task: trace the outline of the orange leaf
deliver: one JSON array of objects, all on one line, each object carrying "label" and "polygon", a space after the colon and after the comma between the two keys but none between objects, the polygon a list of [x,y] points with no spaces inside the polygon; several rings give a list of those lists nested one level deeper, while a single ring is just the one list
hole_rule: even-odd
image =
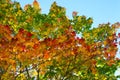
[{"label": "orange leaf", "polygon": [[44,56],[45,59],[48,59],[50,57],[49,52],[50,51],[45,51]]},{"label": "orange leaf", "polygon": [[33,5],[33,7],[37,10],[39,10],[40,9],[39,4],[36,0],[34,0]]}]

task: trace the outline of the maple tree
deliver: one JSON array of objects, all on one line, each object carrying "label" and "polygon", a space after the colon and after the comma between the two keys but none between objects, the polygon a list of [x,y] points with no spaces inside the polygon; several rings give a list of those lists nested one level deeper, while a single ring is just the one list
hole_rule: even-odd
[{"label": "maple tree", "polygon": [[41,9],[39,3],[35,0],[34,1],[32,5],[29,4],[25,5],[24,9],[22,9],[19,3],[20,2],[13,2],[10,0],[1,0],[0,3],[0,79],[3,80],[35,80],[33,79],[41,80],[39,79],[45,80],[49,79],[62,80],[113,80],[118,79],[116,78],[120,76],[115,76],[114,73],[120,65],[120,60],[116,56],[116,54],[118,50],[117,46],[118,44],[118,38],[120,38],[120,34],[116,35],[116,30],[120,27],[120,23],[110,24],[109,23],[105,24],[101,24],[96,28],[92,28],[92,24],[93,22],[92,18],[88,18],[85,16],[79,16],[78,17],[77,12],[73,12],[73,19],[69,19],[66,15],[66,11],[64,7],[58,6],[55,1],[51,6],[50,11],[48,14],[43,14],[41,13]]}]

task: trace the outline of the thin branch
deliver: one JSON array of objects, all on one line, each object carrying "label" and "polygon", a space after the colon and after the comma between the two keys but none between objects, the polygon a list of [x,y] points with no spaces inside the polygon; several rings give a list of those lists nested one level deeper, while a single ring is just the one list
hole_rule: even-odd
[{"label": "thin branch", "polygon": [[28,66],[25,66],[27,74],[28,80],[30,78],[29,71],[27,67]]}]

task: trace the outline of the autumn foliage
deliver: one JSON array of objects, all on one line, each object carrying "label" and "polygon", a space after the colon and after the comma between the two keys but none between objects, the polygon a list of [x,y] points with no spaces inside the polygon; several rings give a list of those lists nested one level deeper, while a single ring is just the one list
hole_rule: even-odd
[{"label": "autumn foliage", "polygon": [[96,28],[92,28],[92,24],[93,22],[92,18],[87,18],[84,16],[78,16],[76,11],[73,12],[73,19],[69,19],[66,15],[66,11],[64,7],[58,6],[55,1],[51,6],[50,11],[48,14],[43,14],[41,13],[41,9],[39,3],[35,0],[34,1],[32,5],[29,4],[25,5],[24,9],[23,10],[18,2],[13,2],[10,0],[1,0],[0,3],[0,79],[3,80],[35,80],[33,79],[42,80],[54,79],[57,80],[116,80],[117,78],[118,77],[113,74],[120,65],[119,60],[116,56],[118,50],[117,46],[120,44],[118,44],[118,40],[120,37],[120,33],[118,34],[116,33],[118,28],[120,27],[120,23],[110,24],[109,23],[105,24],[101,24],[97,27]]}]

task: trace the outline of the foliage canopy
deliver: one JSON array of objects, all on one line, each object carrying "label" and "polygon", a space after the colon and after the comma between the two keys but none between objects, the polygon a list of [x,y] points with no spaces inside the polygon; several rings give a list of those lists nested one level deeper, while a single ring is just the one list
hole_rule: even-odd
[{"label": "foliage canopy", "polygon": [[[116,35],[116,30],[120,27],[119,23],[112,24],[112,25],[108,23],[106,24],[101,24],[96,28],[92,28],[93,19],[89,17],[88,19],[86,16],[78,16],[76,12],[73,12],[73,17],[74,18],[70,19],[66,16],[66,10],[64,7],[58,6],[55,1],[51,6],[50,10],[48,14],[42,14],[41,9],[39,3],[35,0],[34,1],[32,5],[29,4],[25,5],[24,9],[22,9],[19,3],[20,2],[13,2],[10,0],[0,0],[0,79],[3,80],[35,80],[33,79],[42,80],[52,79],[59,80],[115,80],[120,76],[115,76],[114,73],[119,66],[120,68],[120,62],[119,58],[116,58],[116,54],[118,50],[117,46],[118,44],[118,38],[120,38],[120,34]],[[81,34],[81,36],[77,36],[77,35]]]}]

